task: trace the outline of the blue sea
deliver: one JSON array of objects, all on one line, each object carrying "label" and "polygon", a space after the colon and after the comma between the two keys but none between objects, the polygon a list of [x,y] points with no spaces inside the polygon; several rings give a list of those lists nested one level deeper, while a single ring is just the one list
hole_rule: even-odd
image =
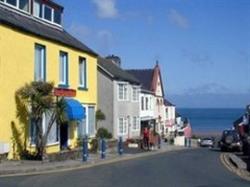
[{"label": "blue sea", "polygon": [[216,133],[221,132],[225,129],[229,129],[233,127],[233,122],[237,119],[243,114],[244,114],[245,109],[191,109],[184,108],[180,109],[177,109],[177,112],[183,117],[184,117],[188,118],[191,124],[193,132],[196,133]]}]

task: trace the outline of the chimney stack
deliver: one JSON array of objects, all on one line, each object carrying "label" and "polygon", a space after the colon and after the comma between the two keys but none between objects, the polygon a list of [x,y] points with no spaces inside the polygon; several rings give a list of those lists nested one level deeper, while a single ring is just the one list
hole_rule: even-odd
[{"label": "chimney stack", "polygon": [[106,59],[111,60],[113,64],[118,65],[116,66],[121,67],[121,61],[120,57],[119,57],[115,55],[110,55],[106,57]]}]

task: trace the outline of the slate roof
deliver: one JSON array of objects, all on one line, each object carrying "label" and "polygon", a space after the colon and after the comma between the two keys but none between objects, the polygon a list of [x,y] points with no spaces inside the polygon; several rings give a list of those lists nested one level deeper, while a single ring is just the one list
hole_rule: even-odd
[{"label": "slate roof", "polygon": [[0,24],[3,24],[30,34],[60,43],[60,44],[68,46],[95,56],[97,56],[97,53],[96,53],[71,35],[63,29],[58,28],[58,29],[48,25],[49,24],[44,24],[36,20],[37,19],[30,16],[32,15],[23,15],[23,13],[17,13],[18,10],[13,11],[6,8],[5,8],[4,5],[0,6]]},{"label": "slate roof", "polygon": [[139,80],[142,85],[142,89],[149,91],[151,91],[151,86],[153,78],[154,73],[154,69],[143,69],[141,70],[126,70],[127,72],[131,74]]},{"label": "slate roof", "polygon": [[171,103],[171,102],[166,99],[164,99],[164,102],[165,106],[175,106],[175,105]]},{"label": "slate roof", "polygon": [[110,60],[100,57],[98,57],[98,65],[102,67],[101,68],[105,69],[106,72],[111,74],[113,79],[116,80],[123,81],[127,81],[133,84],[135,84],[140,85],[140,81],[132,75],[127,72],[118,66],[116,65]]}]

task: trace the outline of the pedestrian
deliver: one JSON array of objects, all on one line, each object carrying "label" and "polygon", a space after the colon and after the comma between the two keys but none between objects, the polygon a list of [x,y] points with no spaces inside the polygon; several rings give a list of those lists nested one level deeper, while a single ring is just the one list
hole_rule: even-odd
[{"label": "pedestrian", "polygon": [[145,126],[143,133],[143,142],[146,149],[149,150],[149,129],[146,127]]}]

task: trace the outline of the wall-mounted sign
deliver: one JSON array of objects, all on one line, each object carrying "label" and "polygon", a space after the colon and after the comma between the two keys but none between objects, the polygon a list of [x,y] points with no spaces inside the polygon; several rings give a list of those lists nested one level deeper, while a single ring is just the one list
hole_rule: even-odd
[{"label": "wall-mounted sign", "polygon": [[75,97],[76,95],[76,90],[72,89],[58,88],[54,88],[54,94],[55,96],[64,97]]}]

